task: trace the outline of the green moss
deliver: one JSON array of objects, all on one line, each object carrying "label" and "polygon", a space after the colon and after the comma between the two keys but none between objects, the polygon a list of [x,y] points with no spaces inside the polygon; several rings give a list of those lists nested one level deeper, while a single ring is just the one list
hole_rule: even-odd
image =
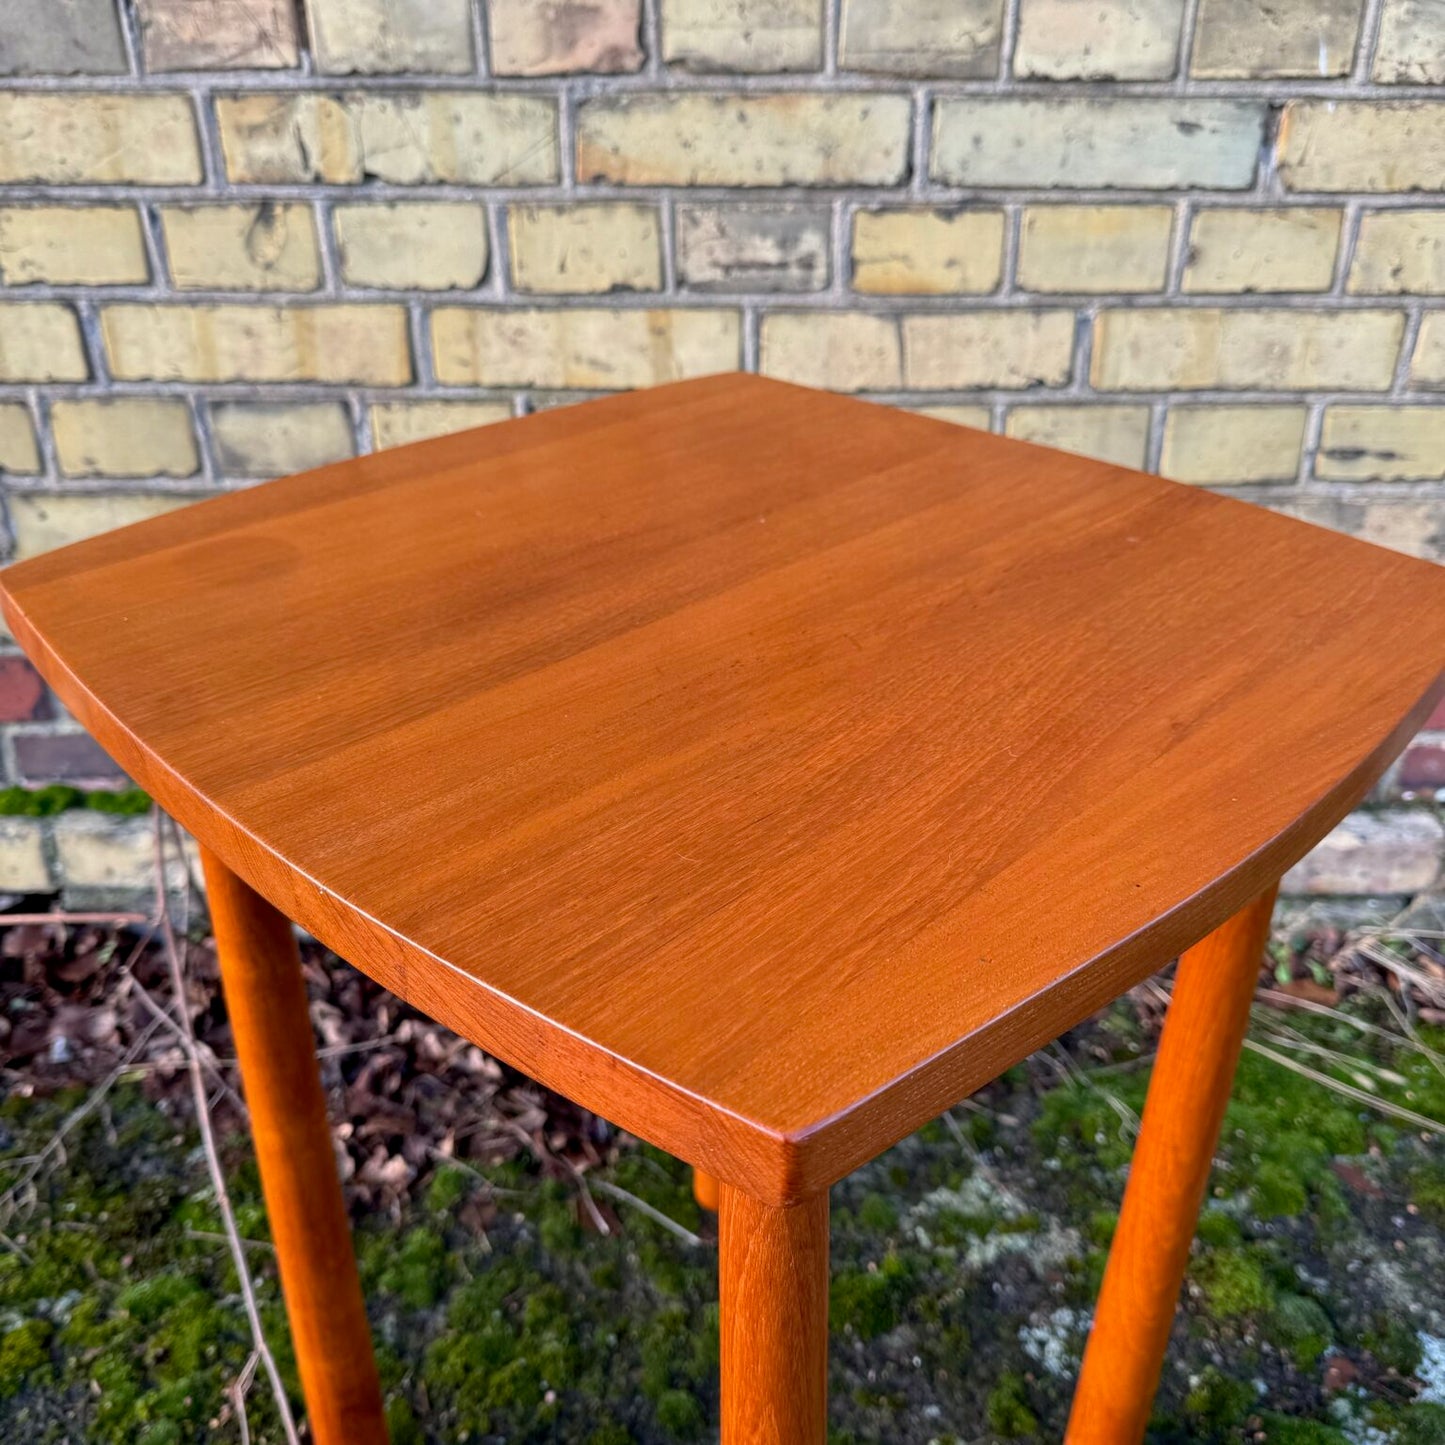
[{"label": "green moss", "polygon": [[890,1253],[873,1269],[839,1271],[832,1278],[829,1307],[831,1327],[835,1330],[851,1329],[860,1339],[871,1340],[897,1326],[908,1297],[913,1273],[910,1263],[896,1253]]},{"label": "green moss", "polygon": [[426,1201],[428,1209],[438,1213],[451,1213],[472,1190],[472,1178],[464,1170],[448,1164],[438,1169],[427,1190]]},{"label": "green moss", "polygon": [[1333,1327],[1329,1316],[1319,1302],[1309,1297],[1293,1293],[1280,1293],[1266,1332],[1289,1350],[1297,1368],[1304,1372],[1311,1371],[1333,1339]]},{"label": "green moss", "polygon": [[67,785],[54,784],[34,789],[13,786],[0,789],[0,816],[50,817],[71,809],[86,808],[107,814],[131,816],[146,813],[152,804],[149,796],[140,790],[93,790],[85,792]]},{"label": "green moss", "polygon": [[1191,1271],[1204,1293],[1210,1312],[1218,1318],[1226,1320],[1265,1311],[1274,1303],[1274,1293],[1261,1257],[1247,1246],[1223,1248],[1207,1252]]},{"label": "green moss", "polygon": [[889,1234],[897,1227],[898,1217],[897,1207],[890,1198],[880,1193],[872,1192],[865,1196],[857,1211],[857,1222],[861,1228],[877,1233]]},{"label": "green moss", "polygon": [[695,1396],[680,1390],[668,1390],[659,1397],[656,1404],[656,1417],[659,1425],[677,1438],[687,1440],[699,1438],[704,1432],[706,1421],[702,1405]]},{"label": "green moss", "polygon": [[1212,1364],[1201,1372],[1184,1401],[1184,1414],[1197,1432],[1206,1427],[1219,1430],[1235,1425],[1249,1412],[1254,1403],[1255,1393],[1253,1386],[1247,1382],[1226,1377]]},{"label": "green moss", "polygon": [[0,1336],[0,1395],[10,1395],[25,1387],[44,1385],[54,1376],[49,1347],[54,1330],[48,1321],[33,1319],[24,1322]]},{"label": "green moss", "polygon": [[1025,1380],[1016,1372],[1005,1372],[987,1398],[985,1411],[989,1427],[1003,1438],[1013,1439],[1035,1435],[1039,1428],[1038,1421],[1029,1404]]},{"label": "green moss", "polygon": [[1344,1431],[1322,1422],[1304,1419],[1298,1419],[1267,1411],[1260,1414],[1261,1438],[1269,1445],[1350,1445],[1350,1438]]}]

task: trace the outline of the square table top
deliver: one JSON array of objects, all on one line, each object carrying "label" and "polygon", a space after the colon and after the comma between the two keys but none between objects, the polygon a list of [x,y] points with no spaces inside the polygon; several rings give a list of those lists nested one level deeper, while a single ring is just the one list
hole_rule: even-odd
[{"label": "square table top", "polygon": [[10,567],[0,577],[9,625],[71,709],[132,775],[234,870],[319,938],[406,998],[549,1085],[768,1202],[787,1202],[839,1177],[1146,975],[1267,886],[1356,803],[1443,692],[1445,571],[1209,492],[860,401],[734,374],[623,395],[360,458],[186,508]]}]

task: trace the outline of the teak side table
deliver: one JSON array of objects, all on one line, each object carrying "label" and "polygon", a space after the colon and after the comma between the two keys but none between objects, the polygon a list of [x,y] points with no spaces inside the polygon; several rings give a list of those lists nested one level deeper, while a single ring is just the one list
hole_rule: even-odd
[{"label": "teak side table", "polygon": [[602,400],[359,459],[188,508],[18,564],[0,577],[9,626],[66,703],[125,769],[198,838],[304,1392],[320,1445],[373,1445],[385,1433],[289,918],[389,988],[537,1079],[693,1164],[718,1191],[724,1445],[821,1445],[825,1438],[829,1186],[1179,953],[1184,952],[1067,1438],[1074,1445],[1128,1445],[1143,1436],[1280,876],[1362,796],[1443,692],[1445,570],[1182,485],[872,405],[737,375]]}]

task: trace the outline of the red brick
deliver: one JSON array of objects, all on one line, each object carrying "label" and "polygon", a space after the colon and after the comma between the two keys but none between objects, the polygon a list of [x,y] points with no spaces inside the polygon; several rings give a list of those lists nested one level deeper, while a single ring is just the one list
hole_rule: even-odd
[{"label": "red brick", "polygon": [[1419,790],[1445,787],[1445,743],[1416,743],[1407,750],[1402,759],[1398,775],[1398,784],[1404,790]]},{"label": "red brick", "polygon": [[52,715],[49,696],[42,680],[26,658],[18,656],[0,656],[0,722],[16,722],[46,718]]},{"label": "red brick", "polygon": [[28,784],[65,783],[76,785],[91,784],[110,787],[125,780],[125,774],[88,735],[81,733],[22,733],[14,738],[16,767],[22,781]]}]

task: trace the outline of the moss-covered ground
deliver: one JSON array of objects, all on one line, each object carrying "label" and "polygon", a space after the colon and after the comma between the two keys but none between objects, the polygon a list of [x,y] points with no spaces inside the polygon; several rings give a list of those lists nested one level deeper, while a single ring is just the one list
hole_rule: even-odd
[{"label": "moss-covered ground", "polygon": [[[1114,1221],[1149,1064],[1135,1013],[1123,1003],[853,1176],[833,1191],[832,1428],[836,1443],[1058,1440]],[[543,1177],[526,1157],[481,1170],[444,1164],[422,1180],[396,1218],[364,1221],[357,1243],[396,1442],[664,1442],[715,1439],[717,1372],[714,1229],[692,1203],[684,1167],[647,1147],[633,1147],[591,1178],[603,1235],[573,1186]],[[1227,1121],[1149,1440],[1326,1445],[1445,1442],[1445,1151],[1439,1135],[1385,1116],[1266,1057],[1246,1053]],[[249,1336],[196,1137],[181,1113],[156,1107],[136,1084],[122,1083],[72,1136],[0,1246],[0,1441],[166,1445],[242,1438],[227,1390],[250,1356]],[[1256,1032],[1272,1046],[1419,1114],[1445,1120],[1445,1030],[1422,1029],[1412,1043],[1365,997],[1348,1007],[1374,1034],[1336,1014],[1266,1013]],[[240,1139],[228,1146],[232,1195],[252,1254],[265,1320],[287,1377],[295,1384],[256,1179]],[[0,1104],[0,1168],[32,1155],[80,1096],[20,1097]],[[264,1385],[246,1399],[251,1439],[280,1439]],[[625,1196],[641,1199],[702,1238],[691,1244],[653,1221]]]}]

